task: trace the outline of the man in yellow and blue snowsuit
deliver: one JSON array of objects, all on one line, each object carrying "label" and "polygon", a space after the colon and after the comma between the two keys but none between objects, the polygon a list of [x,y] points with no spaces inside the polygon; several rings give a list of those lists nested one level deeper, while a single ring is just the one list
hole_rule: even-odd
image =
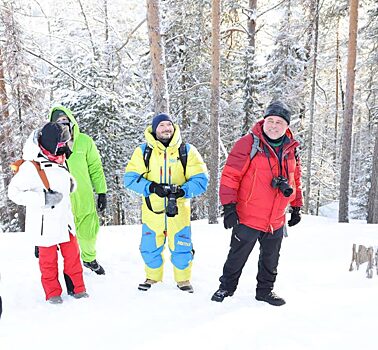
[{"label": "man in yellow and blue snowsuit", "polygon": [[78,124],[73,115],[70,109],[58,105],[51,109],[49,115],[49,120],[53,122],[57,122],[68,126],[71,134],[70,147],[72,150],[72,154],[66,161],[70,172],[77,182],[77,190],[71,194],[71,201],[78,241],[81,249],[81,256],[84,266],[90,269],[99,275],[104,275],[105,271],[101,265],[96,261],[96,244],[99,227],[99,221],[94,200],[93,189],[98,195],[97,202],[97,206],[100,211],[104,210],[107,204],[106,197],[107,187],[100,155],[92,138],[86,134],[80,132]]},{"label": "man in yellow and blue snowsuit", "polygon": [[[166,114],[159,114],[153,118],[152,125],[145,130],[145,143],[136,148],[126,168],[124,179],[125,187],[143,196],[142,213],[142,235],[140,247],[140,251],[145,263],[146,281],[140,284],[138,289],[146,291],[155,283],[163,280],[163,251],[166,238],[171,254],[171,261],[174,267],[174,277],[179,289],[192,293],[193,289],[190,283],[193,254],[193,247],[191,238],[190,215],[190,199],[205,192],[208,184],[208,175],[206,166],[200,154],[194,146],[186,143],[186,167],[182,160],[179,149],[182,143],[179,126],[173,123],[171,117]],[[172,201],[177,203],[177,209],[172,213]],[[145,158],[149,158],[147,165]],[[149,157],[146,149],[150,151]]]}]

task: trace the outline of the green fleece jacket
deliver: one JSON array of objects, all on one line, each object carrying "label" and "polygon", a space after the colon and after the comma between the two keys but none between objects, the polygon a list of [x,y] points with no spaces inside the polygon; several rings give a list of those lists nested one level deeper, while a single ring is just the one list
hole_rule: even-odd
[{"label": "green fleece jacket", "polygon": [[98,194],[107,192],[107,187],[102,165],[101,158],[93,139],[89,136],[80,132],[78,124],[70,110],[62,106],[54,106],[49,113],[49,119],[51,122],[51,115],[56,110],[63,110],[72,123],[72,137],[73,139],[72,154],[67,161],[70,172],[77,182],[77,190],[71,194],[71,200],[73,213],[76,219],[81,218],[97,211],[93,197],[93,190]]}]

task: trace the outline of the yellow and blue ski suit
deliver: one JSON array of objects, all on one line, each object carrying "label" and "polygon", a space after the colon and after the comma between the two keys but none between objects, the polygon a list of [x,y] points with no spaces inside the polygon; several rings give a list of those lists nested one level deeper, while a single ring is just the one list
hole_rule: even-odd
[{"label": "yellow and blue ski suit", "polygon": [[[161,282],[163,278],[163,251],[166,240],[168,237],[168,244],[171,254],[171,261],[174,267],[174,277],[176,282],[190,280],[193,255],[193,247],[191,237],[190,214],[190,199],[205,192],[208,184],[208,175],[206,166],[200,154],[194,146],[187,144],[187,162],[185,176],[183,166],[179,157],[179,148],[182,143],[179,126],[174,124],[175,132],[167,148],[153,136],[151,125],[146,129],[144,134],[147,143],[143,144],[136,148],[126,168],[124,176],[124,183],[125,187],[143,196],[142,213],[142,235],[140,247],[140,251],[145,263],[146,278]],[[168,198],[161,198],[148,190],[152,181],[159,183],[180,185],[185,193],[184,198],[177,198],[178,214],[173,217],[168,217],[165,213]],[[149,172],[146,166],[143,157],[146,144],[152,149],[149,164]],[[147,207],[146,199],[149,195],[153,212]],[[164,211],[160,214],[154,213]]]}]

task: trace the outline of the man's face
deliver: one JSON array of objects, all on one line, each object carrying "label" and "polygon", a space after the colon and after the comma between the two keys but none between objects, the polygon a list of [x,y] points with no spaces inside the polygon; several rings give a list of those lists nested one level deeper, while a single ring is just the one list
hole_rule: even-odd
[{"label": "man's face", "polygon": [[159,123],[156,129],[156,136],[158,140],[166,141],[171,139],[174,133],[174,128],[173,124],[169,121],[163,121]]},{"label": "man's face", "polygon": [[64,124],[66,123],[70,123],[70,122],[69,118],[65,115],[61,116],[55,121],[58,123]]},{"label": "man's face", "polygon": [[[71,139],[73,138],[72,127],[73,124],[71,123],[69,119],[66,115],[62,115],[55,121],[58,123],[63,125],[67,127],[69,132],[71,135]],[[72,143],[72,139],[70,142]]]},{"label": "man's face", "polygon": [[263,130],[268,137],[273,140],[275,140],[283,136],[285,133],[288,127],[288,123],[281,117],[277,116],[269,116],[264,119],[263,128]]}]

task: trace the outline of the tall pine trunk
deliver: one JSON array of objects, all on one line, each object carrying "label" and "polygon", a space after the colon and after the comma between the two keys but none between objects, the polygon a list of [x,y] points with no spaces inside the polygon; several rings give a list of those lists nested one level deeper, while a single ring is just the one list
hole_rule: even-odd
[{"label": "tall pine trunk", "polygon": [[367,223],[372,224],[378,224],[378,126],[375,133],[375,141],[373,157],[372,162],[373,167],[371,177],[371,186],[369,191],[368,204]]},{"label": "tall pine trunk", "polygon": [[307,143],[308,151],[306,167],[307,169],[307,173],[305,190],[306,196],[305,195],[304,211],[308,214],[309,206],[309,202],[311,195],[311,174],[313,147],[313,136],[314,118],[315,96],[316,73],[317,67],[318,41],[319,14],[319,0],[314,0],[316,1],[315,8],[316,13],[314,17],[315,24],[314,27],[314,44],[313,65],[311,87],[310,117],[308,134]]},{"label": "tall pine trunk", "polygon": [[220,93],[220,0],[212,0],[212,65],[211,88],[211,105],[210,128],[210,142],[211,148],[209,165],[210,179],[208,194],[209,207],[208,218],[209,225],[218,223],[218,194],[219,172],[219,139],[220,135],[219,128],[219,115]]},{"label": "tall pine trunk", "polygon": [[167,81],[165,57],[165,47],[161,33],[160,2],[159,0],[147,0],[147,20],[151,59],[152,69],[152,86],[154,106],[154,112],[159,113],[164,112],[169,114],[169,99]]},{"label": "tall pine trunk", "polygon": [[254,118],[254,107],[256,104],[255,97],[256,99],[256,93],[253,78],[255,62],[255,50],[256,22],[257,0],[249,0],[248,17],[247,25],[248,31],[248,41],[246,63],[245,100],[244,104],[244,108],[245,116],[242,129],[243,134],[247,133],[251,126]]},{"label": "tall pine trunk", "polygon": [[349,38],[348,47],[347,78],[346,84],[345,107],[343,115],[343,131],[342,138],[341,161],[340,187],[339,208],[339,222],[349,222],[349,197],[350,175],[351,153],[352,136],[353,116],[354,91],[355,83],[355,71],[357,44],[358,14],[358,0],[350,0]]}]

